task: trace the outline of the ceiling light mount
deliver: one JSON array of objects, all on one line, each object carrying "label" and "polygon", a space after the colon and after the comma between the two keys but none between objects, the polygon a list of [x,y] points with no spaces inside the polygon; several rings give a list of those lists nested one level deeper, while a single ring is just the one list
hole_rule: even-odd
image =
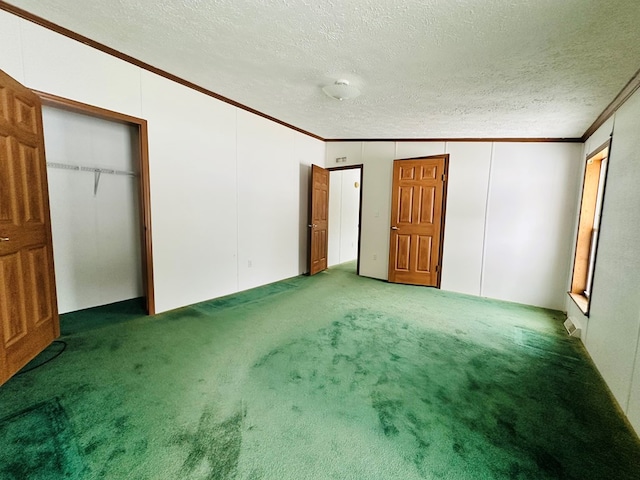
[{"label": "ceiling light mount", "polygon": [[350,84],[349,80],[340,79],[331,84],[323,87],[322,89],[325,94],[330,97],[341,101],[346,100],[352,99],[357,97],[361,94],[360,89]]}]

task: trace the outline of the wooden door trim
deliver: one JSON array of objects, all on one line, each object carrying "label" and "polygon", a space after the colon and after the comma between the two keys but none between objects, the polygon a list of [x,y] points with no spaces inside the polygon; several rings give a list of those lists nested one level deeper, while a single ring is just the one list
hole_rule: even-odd
[{"label": "wooden door trim", "polygon": [[449,173],[449,154],[444,154],[444,169],[445,179],[443,183],[443,190],[441,223],[439,257],[439,262],[440,268],[438,269],[437,280],[437,284],[436,288],[441,289],[441,279],[443,267],[444,239],[446,220],[446,213],[447,197]]},{"label": "wooden door trim", "polygon": [[147,312],[150,316],[155,314],[155,295],[153,269],[153,262],[151,216],[151,207],[149,167],[148,131],[147,120],[102,108],[43,92],[34,89],[34,93],[38,95],[43,105],[92,116],[106,120],[118,122],[136,127],[138,131],[139,145],[140,173],[138,178],[140,201],[140,217],[142,256],[143,282],[147,307]]},{"label": "wooden door trim", "polygon": [[[450,154],[445,153],[443,154],[396,159],[393,161],[409,161],[416,160],[443,159],[444,163],[443,171],[445,176],[443,183],[442,204],[442,210],[440,222],[439,248],[438,255],[438,264],[439,266],[436,277],[436,283],[435,288],[441,289],[441,279],[443,267],[442,263],[443,259],[444,236],[446,219],[446,205],[449,174],[449,162]],[[392,254],[389,251],[389,256]]]},{"label": "wooden door trim", "polygon": [[359,207],[358,234],[357,261],[357,275],[360,275],[360,264],[361,260],[360,256],[361,250],[361,240],[362,216],[363,188],[364,164],[357,164],[355,165],[332,167],[327,168],[328,171],[335,171],[360,169],[360,178]]},{"label": "wooden door trim", "polygon": [[586,130],[580,139],[582,143],[586,142],[590,136],[594,134],[598,128],[604,124],[610,117],[614,115],[617,111],[640,87],[640,68],[616,96],[596,119]]}]

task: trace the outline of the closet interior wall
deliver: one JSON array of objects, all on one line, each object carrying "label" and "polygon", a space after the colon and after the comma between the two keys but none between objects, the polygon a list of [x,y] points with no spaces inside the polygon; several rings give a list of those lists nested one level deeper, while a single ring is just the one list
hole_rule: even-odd
[{"label": "closet interior wall", "polygon": [[358,255],[358,231],[360,200],[360,180],[361,172],[359,168],[345,170],[330,171],[329,209],[329,225],[328,266],[331,266],[351,261],[356,260]]},{"label": "closet interior wall", "polygon": [[64,313],[143,296],[141,258],[138,180],[139,170],[138,133],[135,127],[53,107],[43,106],[43,116],[55,267],[59,312]]}]

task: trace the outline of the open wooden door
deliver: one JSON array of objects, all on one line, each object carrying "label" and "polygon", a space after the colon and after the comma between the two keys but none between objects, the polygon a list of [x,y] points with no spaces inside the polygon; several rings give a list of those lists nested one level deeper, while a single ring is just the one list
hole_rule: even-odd
[{"label": "open wooden door", "polygon": [[310,230],[309,261],[309,274],[313,275],[327,268],[328,240],[328,221],[329,199],[329,171],[316,165],[312,165],[310,209],[310,221],[308,226]]},{"label": "open wooden door", "polygon": [[59,336],[59,322],[56,297],[45,156],[40,102],[38,96],[0,70],[0,351],[0,385],[7,380]]},{"label": "open wooden door", "polygon": [[389,282],[439,287],[446,188],[446,171],[448,163],[448,155],[394,161],[393,174],[391,226],[389,267]]}]

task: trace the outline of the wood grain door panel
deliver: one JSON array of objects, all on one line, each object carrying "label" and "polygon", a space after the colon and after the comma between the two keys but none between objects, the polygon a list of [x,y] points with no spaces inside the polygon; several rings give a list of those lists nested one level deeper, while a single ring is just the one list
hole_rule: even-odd
[{"label": "wood grain door panel", "polygon": [[417,244],[416,245],[416,263],[415,268],[416,272],[428,274],[432,273],[432,267],[433,237],[425,235],[416,235]]},{"label": "wood grain door panel", "polygon": [[414,191],[414,187],[399,187],[399,203],[397,211],[397,216],[396,223],[412,224],[413,218]]},{"label": "wood grain door panel", "polygon": [[40,102],[37,96],[0,70],[0,327],[2,331],[0,338],[0,384],[3,383],[52,342],[59,334],[59,324],[56,297],[43,134]]},{"label": "wood grain door panel", "polygon": [[426,226],[432,226],[435,220],[436,196],[436,187],[420,187],[420,192],[418,206],[418,212],[417,219],[419,225]]},{"label": "wood grain door panel", "polygon": [[19,252],[15,252],[0,256],[0,306],[0,311],[3,337],[2,338],[4,346],[9,347],[21,339],[27,333],[24,286],[21,280],[23,276],[22,265]]},{"label": "wood grain door panel", "polygon": [[329,171],[316,165],[312,165],[311,179],[310,218],[309,225],[310,233],[309,256],[309,274],[313,275],[327,268],[328,256],[328,222],[329,200]]},{"label": "wood grain door panel", "polygon": [[396,237],[395,249],[396,251],[395,266],[395,270],[399,272],[410,272],[411,250],[411,236],[398,234]]},{"label": "wood grain door panel", "polygon": [[432,286],[439,286],[440,277],[441,249],[444,215],[444,206],[446,191],[446,171],[448,155],[433,157],[394,161],[392,196],[392,206],[389,269],[389,282]]},{"label": "wood grain door panel", "polygon": [[28,276],[28,280],[27,285],[32,288],[29,293],[28,304],[31,308],[29,315],[38,327],[45,323],[52,322],[54,313],[53,305],[54,295],[52,291],[52,287],[54,280],[50,275],[50,270],[41,268],[42,265],[46,265],[52,254],[50,247],[46,245],[40,245],[27,249],[24,253],[24,262],[27,268],[25,272]]}]

